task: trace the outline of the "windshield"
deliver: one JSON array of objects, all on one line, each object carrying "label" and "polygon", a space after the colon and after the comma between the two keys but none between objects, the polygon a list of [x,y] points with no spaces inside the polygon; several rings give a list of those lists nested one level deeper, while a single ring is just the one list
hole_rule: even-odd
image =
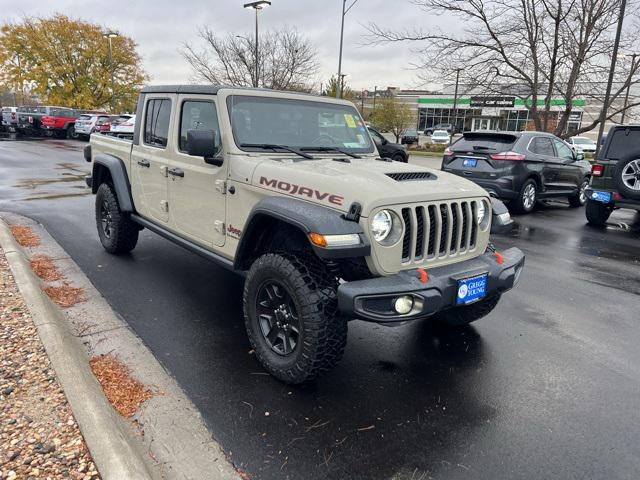
[{"label": "windshield", "polygon": [[573,139],[573,143],[575,144],[579,144],[590,145],[595,143],[591,140],[587,138],[581,137],[574,137]]},{"label": "windshield", "polygon": [[241,145],[282,145],[298,149],[302,148],[311,150],[316,146],[319,150],[335,148],[354,153],[372,153],[374,149],[369,135],[357,111],[353,106],[306,100],[233,95],[226,99],[232,126],[234,140],[237,146],[243,150],[267,150],[258,146],[246,147]]},{"label": "windshield", "polygon": [[432,136],[439,137],[447,137],[450,135],[445,131],[435,131]]}]

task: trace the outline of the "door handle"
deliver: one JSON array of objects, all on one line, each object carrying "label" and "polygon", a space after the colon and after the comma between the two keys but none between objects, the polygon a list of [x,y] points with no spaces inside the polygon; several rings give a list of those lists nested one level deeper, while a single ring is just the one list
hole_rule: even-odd
[{"label": "door handle", "polygon": [[150,167],[150,163],[148,160],[144,159],[137,161],[137,164],[143,167]]},{"label": "door handle", "polygon": [[170,168],[169,170],[168,168],[168,173],[174,176],[179,177],[184,177],[184,171],[180,169],[176,168]]}]

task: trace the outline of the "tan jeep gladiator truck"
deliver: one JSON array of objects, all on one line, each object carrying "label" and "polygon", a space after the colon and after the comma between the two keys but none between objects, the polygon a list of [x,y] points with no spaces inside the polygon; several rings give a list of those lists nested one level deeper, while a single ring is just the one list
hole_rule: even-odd
[{"label": "tan jeep gladiator truck", "polygon": [[491,202],[487,192],[469,181],[447,173],[380,158],[363,121],[352,103],[334,98],[259,89],[185,85],[147,87],[142,90],[138,104],[134,135],[132,141],[94,134],[84,156],[93,166],[87,182],[96,195],[95,212],[99,239],[106,250],[117,255],[134,250],[140,229],[146,228],[245,277],[243,297],[245,329],[259,361],[274,376],[288,383],[304,383],[331,369],[341,358],[346,344],[348,320],[357,319],[391,326],[426,317],[455,326],[467,324],[493,311],[503,293],[516,285],[524,265],[524,255],[516,247],[497,253],[490,244]]}]

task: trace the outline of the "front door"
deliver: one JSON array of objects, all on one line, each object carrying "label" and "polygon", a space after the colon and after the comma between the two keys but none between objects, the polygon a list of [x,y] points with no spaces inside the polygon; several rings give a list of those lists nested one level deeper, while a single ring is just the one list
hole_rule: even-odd
[{"label": "front door", "polygon": [[187,131],[195,129],[216,131],[217,147],[221,145],[220,132],[216,104],[210,97],[180,96],[178,100],[179,130],[175,143],[176,147],[169,166],[169,179],[168,183],[170,211],[170,224],[172,228],[196,242],[211,246],[223,246],[225,242],[225,218],[226,208],[225,181],[228,166],[226,162],[221,166],[216,166],[205,163],[204,158],[187,155]]},{"label": "front door", "polygon": [[142,137],[138,145],[133,146],[131,157],[131,178],[133,199],[137,210],[142,216],[152,219],[167,222],[169,218],[168,207],[167,171],[170,154],[171,107],[175,98],[170,96],[162,97],[147,97],[145,103],[141,126],[142,132]]}]

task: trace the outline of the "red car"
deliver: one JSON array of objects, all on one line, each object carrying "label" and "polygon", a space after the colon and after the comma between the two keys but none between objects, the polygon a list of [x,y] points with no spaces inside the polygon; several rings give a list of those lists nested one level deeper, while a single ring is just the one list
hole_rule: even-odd
[{"label": "red car", "polygon": [[41,116],[41,128],[52,135],[62,138],[75,138],[75,122],[80,113],[72,109],[61,107],[51,107],[48,115]]}]

